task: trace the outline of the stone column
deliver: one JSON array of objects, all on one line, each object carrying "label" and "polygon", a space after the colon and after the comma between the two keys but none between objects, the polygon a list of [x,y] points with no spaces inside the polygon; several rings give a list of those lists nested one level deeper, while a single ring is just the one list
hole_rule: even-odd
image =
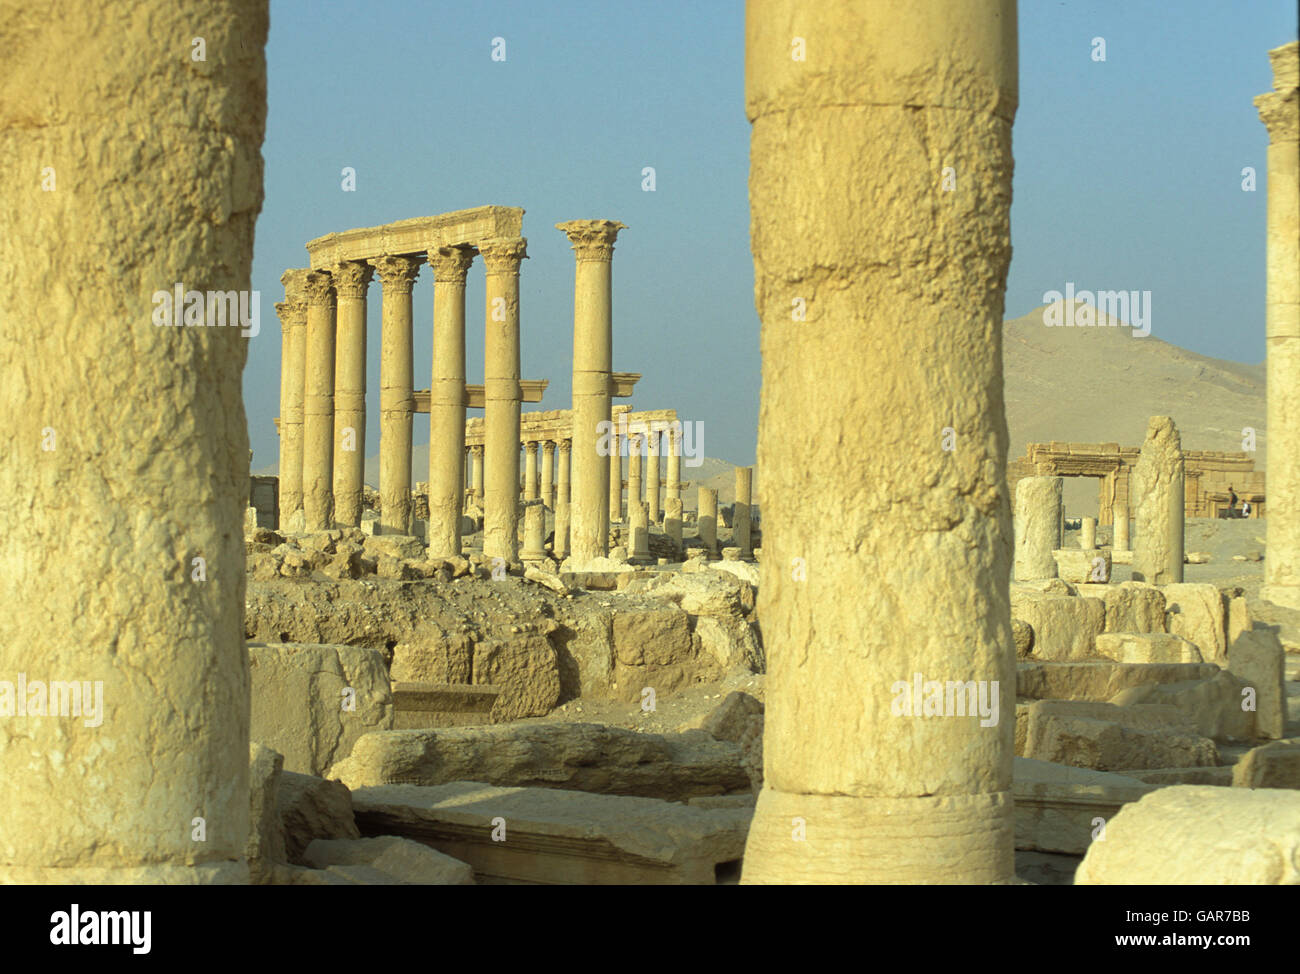
[{"label": "stone column", "polygon": [[558,482],[556,490],[553,551],[556,557],[562,559],[569,555],[570,504],[570,466],[571,440],[563,439],[557,443],[557,466]]},{"label": "stone column", "polygon": [[412,431],[414,418],[412,290],[421,265],[416,259],[401,257],[381,257],[373,262],[381,283],[382,308],[380,379],[380,485],[381,505],[379,533],[405,535],[411,532]]},{"label": "stone column", "polygon": [[482,445],[470,446],[474,495],[475,502],[481,509],[484,503],[484,486],[483,482],[484,472],[484,449]]},{"label": "stone column", "polygon": [[623,473],[622,454],[626,444],[625,439],[616,432],[612,432],[609,439],[611,450],[609,458],[609,519],[610,523],[622,521]]},{"label": "stone column", "polygon": [[717,532],[718,509],[717,490],[700,486],[698,490],[698,502],[697,521],[699,537],[709,558],[717,559],[718,555]]},{"label": "stone column", "polygon": [[553,510],[555,502],[554,466],[554,443],[549,440],[544,440],[540,442],[541,453],[540,496],[546,509]]},{"label": "stone column", "polygon": [[646,499],[649,523],[658,524],[661,516],[660,495],[660,475],[661,431],[652,427],[648,440],[648,450],[646,474]]},{"label": "stone column", "polygon": [[1178,431],[1171,417],[1155,416],[1150,419],[1146,438],[1131,477],[1133,493],[1136,498],[1136,539],[1133,544],[1132,579],[1162,585],[1183,582],[1185,486],[1185,468]]},{"label": "stone column", "polygon": [[1022,478],[1017,484],[1014,501],[1014,576],[1016,581],[1030,581],[1058,577],[1058,566],[1052,552],[1061,548],[1063,543],[1061,513],[1063,506],[1063,482],[1061,477],[1035,476]]},{"label": "stone column", "polygon": [[1267,193],[1267,423],[1268,443],[1266,496],[1268,508],[1263,598],[1284,606],[1300,610],[1300,270],[1300,75],[1300,42],[1292,42],[1269,52],[1274,79],[1274,90],[1253,100],[1269,133]]},{"label": "stone column", "polygon": [[1096,537],[1097,519],[1090,517],[1083,517],[1081,521],[1080,548],[1086,550],[1092,550],[1096,548]]},{"label": "stone column", "polygon": [[1130,522],[1128,508],[1117,505],[1114,509],[1114,529],[1112,550],[1125,552],[1129,551],[1130,539]]},{"label": "stone column", "polygon": [[629,532],[631,536],[629,559],[632,563],[643,564],[652,562],[649,546],[649,524],[646,507],[641,497],[633,495],[629,499]]},{"label": "stone column", "polygon": [[[255,223],[263,197],[261,147],[266,116],[267,3],[235,1],[213,5],[155,0],[95,0],[66,17],[48,4],[5,5],[5,92],[0,109],[7,178],[0,184],[4,285],[0,290],[0,369],[5,377],[5,420],[0,425],[0,504],[4,527],[0,550],[0,679],[11,681],[0,736],[0,883],[90,885],[247,883],[249,680],[243,630],[245,579],[242,524],[249,497],[247,426],[241,390],[244,362],[276,339],[255,333],[250,275]],[[177,327],[176,289],[243,293],[249,326]],[[189,40],[198,31],[207,37],[207,65],[191,63]],[[57,188],[36,189],[45,166],[57,170]]]},{"label": "stone column", "polygon": [[537,463],[538,441],[527,441],[526,446],[525,473],[525,502],[524,547],[520,558],[525,561],[539,561],[545,557],[544,544],[544,510],[541,503],[537,471]]},{"label": "stone column", "polygon": [[337,264],[332,270],[337,302],[335,360],[334,467],[333,472],[334,522],[342,526],[360,526],[364,480],[366,413],[366,292],[374,271],[370,265],[349,261]]},{"label": "stone column", "polygon": [[486,270],[485,403],[485,493],[484,554],[488,557],[502,557],[507,563],[516,562],[518,551],[520,410],[519,264],[526,256],[526,241],[523,237],[484,241],[479,248]]},{"label": "stone column", "polygon": [[681,459],[682,435],[680,423],[674,422],[668,432],[669,451],[666,463],[666,473],[665,500],[681,500]]},{"label": "stone column", "polygon": [[752,479],[752,468],[747,466],[742,467],[738,466],[735,470],[735,498],[733,514],[733,545],[740,548],[740,556],[744,559],[752,559],[751,530]]},{"label": "stone column", "polygon": [[665,535],[671,538],[680,554],[682,547],[682,524],[683,504],[679,498],[671,497],[665,500],[664,525]]},{"label": "stone column", "polygon": [[[467,273],[473,261],[474,249],[461,247],[445,247],[429,251],[428,260],[434,275],[434,325],[430,398],[429,499],[429,521],[426,535],[429,558],[459,557],[462,548],[461,529],[465,428],[466,338],[465,293]],[[516,303],[515,334],[515,375],[518,376],[517,309]],[[489,334],[494,325],[489,307],[488,322]],[[517,261],[514,283],[517,291]]]},{"label": "stone column", "polygon": [[[279,447],[279,523],[282,531],[292,530],[295,513],[301,511],[303,504],[303,413],[306,359],[306,269],[289,269],[280,277],[285,289],[285,302],[275,304],[282,329]],[[301,514],[295,519],[301,523]]]},{"label": "stone column", "polygon": [[627,483],[629,516],[630,518],[631,505],[634,500],[638,503],[642,503],[643,479],[643,446],[644,438],[642,433],[632,433],[627,436],[628,452],[628,472]]},{"label": "stone column", "polygon": [[[1015,673],[1009,599],[1011,529],[1005,475],[1008,438],[1002,395],[1003,288],[1010,257],[1011,131],[1017,95],[1016,7],[1013,0],[883,0],[867,5],[846,0],[751,0],[746,10],[746,99],[751,122],[751,235],[764,358],[757,462],[764,476],[764,570],[759,599],[768,659],[764,783],[748,835],[743,883],[1000,883],[1014,880],[1012,777]],[[933,680],[983,686],[990,716],[913,717],[914,701]],[[958,450],[942,451],[940,431],[950,426],[962,431]],[[946,166],[957,169],[957,190],[941,191]],[[807,63],[790,57],[795,35],[806,45]],[[806,302],[807,321],[790,321],[795,300]],[[887,409],[872,390],[891,389]]]},{"label": "stone column", "polygon": [[305,285],[307,296],[306,355],[303,432],[303,478],[305,531],[327,530],[333,526],[334,402],[335,359],[335,293],[330,273],[314,270],[307,275]]},{"label": "stone column", "polygon": [[612,328],[612,257],[615,239],[625,224],[608,220],[574,220],[555,225],[569,238],[576,255],[574,312],[574,338],[572,452],[571,549],[573,558],[581,563],[607,554],[612,488],[609,465],[618,463],[617,452],[610,459],[601,455],[602,432],[611,415]]},{"label": "stone column", "polygon": [[538,445],[537,441],[530,440],[525,443],[524,488],[523,496],[525,500],[535,499],[539,496],[538,489],[537,463]]}]

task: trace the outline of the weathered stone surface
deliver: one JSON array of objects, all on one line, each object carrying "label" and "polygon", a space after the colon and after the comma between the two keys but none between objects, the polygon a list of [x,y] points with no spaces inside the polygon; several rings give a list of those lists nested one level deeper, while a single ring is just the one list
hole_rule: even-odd
[{"label": "weathered stone surface", "polygon": [[678,732],[700,729],[717,740],[739,743],[748,731],[751,720],[764,714],[764,704],[749,694],[733,690],[716,707],[679,727]]},{"label": "weathered stone surface", "polygon": [[1164,633],[1104,632],[1095,637],[1097,654],[1123,663],[1200,663],[1205,662],[1195,644],[1180,636]]},{"label": "weathered stone surface", "polygon": [[252,685],[251,738],[283,754],[287,771],[318,775],[348,754],[354,741],[368,730],[392,728],[394,720],[392,694],[382,654],[374,650],[350,646],[248,643]]},{"label": "weathered stone surface", "polygon": [[726,559],[725,555],[726,551],[737,551],[738,558],[738,549],[725,549],[723,561],[709,563],[710,570],[723,572],[733,575],[749,584],[755,588],[759,587],[760,573],[757,565],[746,561]]},{"label": "weathered stone surface", "polygon": [[1070,549],[1057,550],[1053,552],[1060,578],[1067,582],[1076,584],[1097,583],[1106,583],[1110,581],[1112,561],[1109,549]]},{"label": "weathered stone surface", "polygon": [[1228,650],[1228,665],[1231,672],[1256,689],[1255,710],[1255,730],[1259,737],[1278,740],[1284,736],[1287,716],[1285,681],[1285,654],[1279,638],[1273,630],[1262,625],[1249,631],[1241,632]]},{"label": "weathered stone surface", "polygon": [[1278,789],[1300,789],[1300,740],[1285,740],[1272,742],[1252,749],[1240,759],[1233,769],[1232,785],[1236,787]]},{"label": "weathered stone surface", "polygon": [[424,543],[418,538],[410,535],[382,534],[384,535],[367,535],[364,539],[364,551],[369,557],[379,560],[390,558],[397,561],[408,560],[418,561],[424,559],[426,551]]},{"label": "weathered stone surface", "polygon": [[722,572],[707,571],[702,572],[661,576],[658,584],[649,588],[647,592],[651,597],[671,601],[691,616],[710,616],[716,618],[743,618],[753,611],[756,598],[755,588],[743,580]]},{"label": "weathered stone surface", "polygon": [[474,885],[473,869],[468,864],[443,854],[424,844],[395,836],[382,836],[358,839],[313,840],[303,855],[304,862],[311,868],[336,871],[346,877],[353,876],[353,870],[346,867],[360,867],[377,872],[388,884],[451,885]]},{"label": "weathered stone surface", "polygon": [[1184,466],[1179,433],[1172,419],[1166,416],[1152,416],[1149,422],[1147,434],[1138,461],[1131,470],[1130,497],[1135,504],[1136,536],[1133,542],[1133,579],[1164,585],[1183,582],[1184,538]]},{"label": "weathered stone surface", "polygon": [[490,723],[493,708],[501,692],[499,687],[488,685],[413,683],[399,683],[393,685],[395,712],[394,729],[421,729]]},{"label": "weathered stone surface", "polygon": [[313,839],[357,838],[361,837],[354,818],[352,801],[349,789],[338,781],[284,771],[280,777],[276,800],[283,829],[285,852],[289,862],[296,865],[306,865],[302,855]]},{"label": "weathered stone surface", "polygon": [[1017,697],[1040,699],[1071,699],[1102,702],[1108,701],[1123,690],[1150,683],[1168,683],[1210,679],[1220,671],[1212,664],[1126,664],[1105,660],[1065,663],[1040,662],[1031,660],[1017,663]]},{"label": "weathered stone surface", "polygon": [[1016,492],[1014,507],[1014,577],[1019,581],[1057,577],[1057,563],[1052,553],[1062,545],[1061,530],[1062,479],[1058,477],[1028,477],[1020,480],[1015,488]]},{"label": "weathered stone surface", "polygon": [[1182,713],[1173,708],[1132,707],[1122,708],[1099,704],[1076,704],[1070,701],[1039,701],[1029,706],[1023,757],[1103,771],[1122,771],[1130,769],[1217,765],[1220,761],[1213,741],[1196,734]]},{"label": "weathered stone surface", "polygon": [[1099,827],[1096,819],[1111,820],[1123,805],[1140,799],[1156,787],[1128,776],[1017,757],[1013,766],[1016,806],[1016,849],[1081,855],[1086,851]]},{"label": "weathered stone surface", "polygon": [[1012,618],[1012,632],[1018,658],[1025,658],[1029,656],[1032,648],[1034,635],[1032,625],[1020,619]]},{"label": "weathered stone surface", "polygon": [[680,665],[691,662],[694,656],[688,614],[675,606],[665,605],[646,609],[625,608],[615,613],[612,620],[612,634],[615,657],[618,662],[631,666],[658,665]]},{"label": "weathered stone surface", "polygon": [[1160,789],[1125,807],[1108,823],[1105,842],[1092,843],[1076,875],[1076,885],[1300,885],[1300,793],[1287,790],[1174,786]]},{"label": "weathered stone surface", "polygon": [[469,684],[472,675],[474,650],[473,641],[468,633],[431,632],[426,630],[419,642],[398,643],[394,648],[390,672],[391,680],[395,683]]},{"label": "weathered stone surface", "polygon": [[757,625],[747,621],[722,619],[706,616],[698,616],[695,621],[694,635],[698,638],[701,651],[712,659],[723,672],[741,669],[751,672],[764,672],[766,663]]},{"label": "weathered stone surface", "polygon": [[277,805],[277,794],[283,763],[282,755],[255,742],[249,743],[250,828],[245,851],[252,883],[261,884],[269,881],[270,867],[287,862],[283,827]]},{"label": "weathered stone surface", "polygon": [[[1166,599],[1161,590],[1147,583],[1126,581],[1117,586],[1107,586],[1100,592],[1106,607],[1105,632],[1162,633],[1166,631]],[[1090,591],[1080,594],[1094,594]]]},{"label": "weathered stone surface", "polygon": [[507,639],[488,639],[475,644],[471,682],[476,685],[488,684],[500,687],[501,691],[493,708],[493,721],[500,722],[547,714],[558,704],[561,690],[559,665],[555,649],[547,637],[556,627],[555,621],[547,619],[538,625],[542,631],[522,632]]},{"label": "weathered stone surface", "polygon": [[1168,632],[1182,636],[1197,645],[1206,661],[1222,665],[1227,664],[1225,612],[1222,596],[1214,585],[1195,583],[1167,584],[1163,589],[1167,606],[1166,619]]},{"label": "weathered stone surface", "polygon": [[1217,670],[1206,679],[1150,684],[1129,688],[1117,694],[1111,702],[1121,706],[1144,705],[1162,705],[1175,707],[1187,715],[1194,723],[1199,734],[1217,740],[1244,742],[1255,738],[1255,714],[1242,708],[1244,681],[1229,672]]},{"label": "weathered stone surface", "polygon": [[653,799],[538,788],[504,788],[464,781],[433,787],[397,785],[361,788],[355,795],[358,820],[367,835],[398,835],[418,840],[472,866],[480,883],[516,882],[558,884],[715,884],[721,867],[741,860],[752,808],[705,809]]},{"label": "weathered stone surface", "polygon": [[1037,659],[1060,662],[1090,659],[1096,655],[1095,639],[1103,630],[1105,618],[1105,605],[1100,599],[1058,595],[1017,592],[1012,595],[1012,611],[1014,616],[1030,625],[1034,633],[1032,655]]},{"label": "weathered stone surface", "polygon": [[440,785],[467,779],[470,774],[489,784],[505,786],[536,786],[676,800],[697,796],[749,790],[750,779],[742,767],[741,747],[700,733],[665,735],[648,734],[595,724],[563,723],[517,723],[513,724],[414,731],[394,731],[370,735],[358,742],[352,757],[336,766],[331,773],[353,788],[392,784]]}]

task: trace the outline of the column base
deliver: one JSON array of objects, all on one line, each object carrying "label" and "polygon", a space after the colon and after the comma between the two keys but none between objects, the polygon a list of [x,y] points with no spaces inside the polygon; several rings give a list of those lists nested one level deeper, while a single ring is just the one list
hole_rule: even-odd
[{"label": "column base", "polygon": [[747,839],[741,884],[1014,884],[1014,821],[1012,792],[915,798],[877,798],[784,793],[765,787],[760,795]]},{"label": "column base", "polygon": [[130,867],[64,867],[0,866],[0,885],[249,885],[250,877],[247,860],[242,859],[235,861],[206,862],[192,865],[174,864],[153,864]]},{"label": "column base", "polygon": [[1300,610],[1300,584],[1265,584],[1261,590],[1261,598],[1280,606]]}]

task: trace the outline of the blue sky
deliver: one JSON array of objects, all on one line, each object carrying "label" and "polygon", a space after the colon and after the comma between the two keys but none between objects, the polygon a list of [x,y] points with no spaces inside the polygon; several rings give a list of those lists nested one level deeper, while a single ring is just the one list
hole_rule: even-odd
[{"label": "blue sky", "polygon": [[[683,419],[705,421],[704,452],[741,464],[754,461],[760,372],[747,197],[749,128],[743,107],[743,4],[728,2],[320,2],[273,0],[268,48],[269,104],[265,157],[265,201],[257,227],[252,286],[262,293],[263,332],[251,342],[244,386],[255,470],[276,462],[280,335],[272,305],[283,298],[281,271],[306,264],[305,241],[325,233],[486,204],[522,206],[530,256],[521,273],[522,375],[552,382],[539,408],[568,408],[571,377],[573,254],[555,223],[574,218],[611,218],[627,223],[614,255],[614,369],[644,373],[631,403],[641,409],[676,408]],[[1007,289],[1007,317],[1022,316],[1071,280],[1078,288],[1152,291],[1152,335],[1200,353],[1252,363],[1264,358],[1264,244],[1267,136],[1250,99],[1272,87],[1266,51],[1296,37],[1295,0],[1061,2],[1025,0],[1020,3],[1020,106],[1014,130],[1013,259]],[[432,289],[425,269],[414,290],[416,386],[429,387]],[[482,381],[483,267],[471,270],[467,299],[467,366],[471,382]],[[379,287],[373,284],[370,303],[368,454],[378,450]],[[1257,169],[1258,191],[1242,192],[1241,169]],[[356,192],[341,190],[343,167],[356,170]],[[655,167],[656,191],[642,191],[642,169]],[[1105,38],[1106,62],[1092,60],[1093,37]],[[505,39],[505,61],[492,60],[493,38]],[[415,441],[428,442],[427,420],[416,419]]]}]

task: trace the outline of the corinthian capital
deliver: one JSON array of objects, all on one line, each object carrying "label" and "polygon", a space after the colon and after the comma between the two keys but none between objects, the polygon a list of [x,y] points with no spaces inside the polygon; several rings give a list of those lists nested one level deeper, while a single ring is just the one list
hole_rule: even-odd
[{"label": "corinthian capital", "polygon": [[397,295],[410,294],[420,268],[420,262],[412,258],[387,256],[375,259],[371,262],[380,279],[384,294]]},{"label": "corinthian capital", "polygon": [[579,260],[588,260],[611,261],[613,252],[614,243],[619,231],[628,228],[620,221],[602,220],[575,220],[559,223],[554,226],[567,235]]},{"label": "corinthian capital", "polygon": [[496,238],[480,242],[479,251],[483,259],[488,273],[518,273],[520,261],[526,258],[526,238]]},{"label": "corinthian capital", "polygon": [[428,262],[434,272],[435,282],[451,282],[462,284],[466,281],[467,273],[477,252],[474,248],[465,246],[446,246],[429,250],[428,255]]},{"label": "corinthian capital", "polygon": [[1264,94],[1258,96],[1253,100],[1262,121],[1268,130],[1270,143],[1275,144],[1297,141],[1300,137],[1300,89],[1292,87],[1289,91]]},{"label": "corinthian capital", "polygon": [[331,273],[324,271],[310,271],[305,278],[304,288],[308,304],[313,306],[330,305],[335,302],[335,292]]},{"label": "corinthian capital", "polygon": [[372,267],[367,264],[356,261],[339,262],[332,270],[336,292],[339,298],[364,298],[369,284],[373,277],[374,271]]}]

